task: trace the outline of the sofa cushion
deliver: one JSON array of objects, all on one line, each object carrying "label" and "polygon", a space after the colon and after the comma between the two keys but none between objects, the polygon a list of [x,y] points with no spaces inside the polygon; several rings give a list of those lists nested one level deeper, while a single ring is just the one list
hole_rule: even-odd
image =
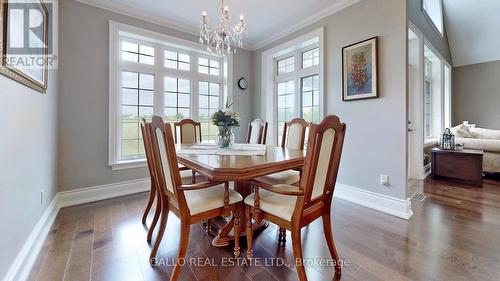
[{"label": "sofa cushion", "polygon": [[455,142],[458,144],[462,143],[464,144],[464,148],[469,149],[473,149],[482,150],[490,152],[495,152],[500,153],[500,140],[492,139],[488,139],[466,138],[457,138]]},{"label": "sofa cushion", "polygon": [[458,138],[472,138],[474,137],[471,132],[469,126],[465,124],[461,124],[451,129],[452,133]]},{"label": "sofa cushion", "polygon": [[500,140],[500,130],[496,130],[481,128],[471,128],[470,130],[474,138],[485,139],[495,139]]}]

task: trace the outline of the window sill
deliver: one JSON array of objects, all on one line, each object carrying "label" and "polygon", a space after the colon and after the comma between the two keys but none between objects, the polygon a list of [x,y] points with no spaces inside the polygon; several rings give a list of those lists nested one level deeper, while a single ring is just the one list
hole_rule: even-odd
[{"label": "window sill", "polygon": [[425,139],[424,142],[424,148],[431,146],[439,144],[438,143],[438,139],[432,138],[428,139]]},{"label": "window sill", "polygon": [[138,159],[136,160],[122,161],[110,164],[111,169],[114,170],[121,170],[139,168],[146,167],[147,165],[147,163],[145,159]]}]

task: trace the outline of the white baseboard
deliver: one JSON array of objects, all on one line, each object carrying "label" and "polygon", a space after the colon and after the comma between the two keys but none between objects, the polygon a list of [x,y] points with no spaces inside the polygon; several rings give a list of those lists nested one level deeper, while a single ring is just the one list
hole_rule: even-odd
[{"label": "white baseboard", "polygon": [[35,260],[39,253],[51,228],[54,221],[59,211],[58,198],[57,193],[56,195],[44,212],[21,249],[3,280],[6,281],[23,281],[27,279]]},{"label": "white baseboard", "polygon": [[60,192],[58,193],[59,199],[59,204],[60,208],[68,207],[88,203],[107,199],[114,198],[137,193],[149,191],[150,189],[150,179],[141,179],[135,180],[92,187]]},{"label": "white baseboard", "polygon": [[35,226],[10,268],[3,281],[25,281],[28,277],[36,258],[40,251],[60,209],[62,208],[103,200],[143,192],[150,190],[150,179],[139,179],[130,181],[110,184],[61,192],[57,193]]},{"label": "white baseboard", "polygon": [[388,214],[402,218],[407,220],[410,219],[413,214],[411,207],[411,200],[404,200],[375,193],[365,190],[342,184],[337,184],[335,188],[334,197],[348,201],[366,207]]}]

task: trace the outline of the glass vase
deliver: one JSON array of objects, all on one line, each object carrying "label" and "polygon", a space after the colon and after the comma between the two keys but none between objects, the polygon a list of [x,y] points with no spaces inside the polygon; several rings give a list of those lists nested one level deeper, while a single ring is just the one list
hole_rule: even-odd
[{"label": "glass vase", "polygon": [[219,131],[217,135],[217,144],[219,148],[225,148],[229,147],[233,145],[235,140],[235,136],[233,132],[233,127],[227,126],[218,126]]}]

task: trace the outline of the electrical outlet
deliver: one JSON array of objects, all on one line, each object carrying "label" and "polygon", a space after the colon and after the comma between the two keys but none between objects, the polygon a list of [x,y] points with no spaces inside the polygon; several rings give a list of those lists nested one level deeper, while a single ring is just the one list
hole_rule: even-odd
[{"label": "electrical outlet", "polygon": [[388,175],[380,175],[380,184],[385,186],[389,186],[389,179]]},{"label": "electrical outlet", "polygon": [[40,204],[43,205],[44,203],[44,190],[41,190],[40,193]]}]

